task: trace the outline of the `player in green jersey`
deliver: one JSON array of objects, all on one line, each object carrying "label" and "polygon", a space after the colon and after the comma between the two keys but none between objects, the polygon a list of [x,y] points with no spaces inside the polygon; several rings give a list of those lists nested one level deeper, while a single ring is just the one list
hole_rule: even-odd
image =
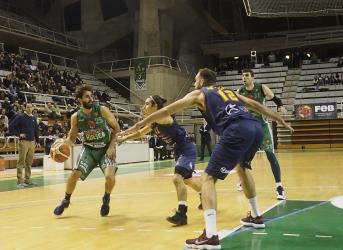
[{"label": "player in green jersey", "polygon": [[67,209],[70,203],[70,198],[75,188],[78,179],[85,180],[92,170],[99,166],[105,175],[105,193],[102,199],[103,203],[100,210],[101,216],[106,216],[109,212],[110,195],[115,183],[115,174],[117,170],[116,161],[116,139],[117,135],[120,131],[119,125],[113,115],[107,107],[98,105],[98,102],[94,102],[92,92],[92,88],[88,86],[84,86],[76,93],[76,99],[80,104],[80,108],[77,113],[74,113],[71,118],[71,127],[68,136],[64,142],[70,146],[72,146],[76,139],[79,132],[83,133],[83,147],[77,163],[72,172],[67,182],[65,196],[60,205],[55,208],[54,215],[61,215],[66,207]]},{"label": "player in green jersey", "polygon": [[[238,90],[238,94],[245,96],[258,102],[264,104],[266,99],[271,100],[277,105],[277,110],[282,113],[286,113],[287,111],[283,106],[282,102],[266,85],[254,82],[254,72],[250,69],[242,69],[242,79],[244,84],[245,85]],[[254,115],[255,118],[259,120],[262,126],[264,134],[263,140],[260,149],[265,151],[267,157],[271,167],[274,177],[276,184],[277,199],[282,200],[286,199],[284,189],[281,182],[281,173],[279,164],[274,152],[273,138],[272,136],[271,129],[268,123],[261,114],[257,113],[253,111],[249,111]],[[238,183],[237,187],[240,188],[240,183]]]}]

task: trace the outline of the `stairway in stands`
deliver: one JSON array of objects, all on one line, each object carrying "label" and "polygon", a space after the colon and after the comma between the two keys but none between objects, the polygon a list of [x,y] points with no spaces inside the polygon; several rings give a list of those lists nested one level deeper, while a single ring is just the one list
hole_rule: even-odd
[{"label": "stairway in stands", "polygon": [[111,102],[116,103],[128,103],[129,101],[114,90],[101,81],[97,79],[91,74],[88,74],[83,72],[79,74],[84,83],[92,86],[94,90],[100,90],[100,92],[104,92],[108,94],[110,96],[111,100]]},{"label": "stairway in stands", "polygon": [[293,113],[295,100],[296,98],[297,87],[300,77],[301,69],[297,68],[293,68],[288,70],[285,83],[283,89],[282,95],[281,95],[283,103],[288,112],[288,114],[292,115]]}]

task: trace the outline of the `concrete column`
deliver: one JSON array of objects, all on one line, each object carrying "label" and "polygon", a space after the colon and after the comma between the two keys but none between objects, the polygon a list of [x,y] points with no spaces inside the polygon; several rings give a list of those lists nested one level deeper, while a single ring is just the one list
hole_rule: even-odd
[{"label": "concrete column", "polygon": [[[137,96],[137,95],[144,100],[152,94],[160,95],[168,100],[168,103],[175,101],[177,97],[179,99],[185,95],[188,91],[192,80],[185,74],[181,72],[175,70],[171,70],[167,67],[160,66],[147,69],[146,76],[147,86],[147,90],[136,90],[135,87],[134,75],[134,71],[131,71],[130,80],[130,89],[132,92],[130,98],[130,102],[133,103],[142,104],[142,102]],[[180,92],[180,96],[178,96]]]},{"label": "concrete column", "polygon": [[81,3],[81,28],[83,32],[88,32],[97,31],[100,26],[103,22],[103,18],[100,3],[100,1],[90,0],[82,0]]},{"label": "concrete column", "polygon": [[160,13],[161,34],[161,55],[166,56],[172,58],[174,57],[173,52],[174,32],[174,25],[173,20],[167,13],[163,12]]},{"label": "concrete column", "polygon": [[138,57],[156,55],[160,55],[161,51],[160,36],[160,31],[158,9],[158,3],[157,5],[158,0],[140,0],[140,10],[138,26]]}]

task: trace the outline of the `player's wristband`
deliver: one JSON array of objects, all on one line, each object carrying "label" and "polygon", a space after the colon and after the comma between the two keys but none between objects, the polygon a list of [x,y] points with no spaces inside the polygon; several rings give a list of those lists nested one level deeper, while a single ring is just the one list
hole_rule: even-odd
[{"label": "player's wristband", "polygon": [[284,105],[283,104],[281,100],[281,99],[274,95],[274,97],[270,100],[272,101],[278,106],[276,107],[280,107]]}]

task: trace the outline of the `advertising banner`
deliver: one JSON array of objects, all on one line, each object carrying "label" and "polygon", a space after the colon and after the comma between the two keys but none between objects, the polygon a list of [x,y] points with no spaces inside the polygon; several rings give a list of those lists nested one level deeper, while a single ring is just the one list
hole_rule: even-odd
[{"label": "advertising banner", "polygon": [[337,107],[336,103],[317,103],[315,104],[303,104],[295,105],[295,118],[298,119],[302,120],[319,119],[332,119],[337,118]]}]

